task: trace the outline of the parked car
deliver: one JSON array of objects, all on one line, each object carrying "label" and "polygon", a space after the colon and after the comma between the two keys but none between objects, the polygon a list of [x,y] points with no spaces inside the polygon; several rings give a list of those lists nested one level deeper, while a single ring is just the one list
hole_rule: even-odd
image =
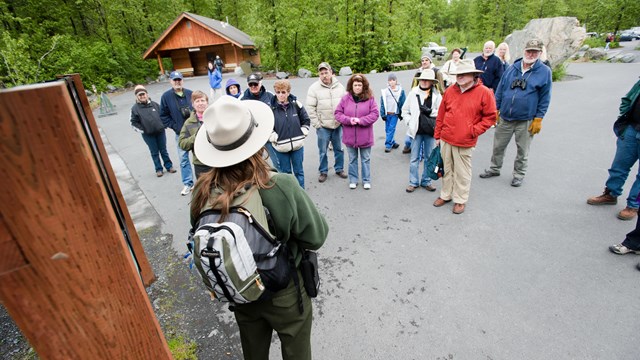
[{"label": "parked car", "polygon": [[640,34],[637,34],[633,32],[622,32],[619,37],[619,41],[631,41],[640,39]]},{"label": "parked car", "polygon": [[426,47],[422,47],[422,53],[428,53],[432,56],[441,55],[439,56],[443,56],[447,53],[447,48],[443,46],[439,46],[437,43],[433,42],[429,42]]}]

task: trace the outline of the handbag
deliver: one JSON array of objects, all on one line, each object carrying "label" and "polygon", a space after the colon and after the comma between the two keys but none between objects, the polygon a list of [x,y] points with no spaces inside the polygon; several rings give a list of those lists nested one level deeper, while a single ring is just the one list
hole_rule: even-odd
[{"label": "handbag", "polygon": [[309,250],[304,250],[302,258],[300,265],[300,271],[304,282],[304,286],[305,290],[310,298],[315,298],[318,294],[320,284],[320,280],[318,270],[317,252]]},{"label": "handbag", "polygon": [[444,167],[443,160],[441,155],[440,146],[438,145],[432,150],[427,161],[427,173],[429,177],[433,180],[437,180],[444,175]]}]

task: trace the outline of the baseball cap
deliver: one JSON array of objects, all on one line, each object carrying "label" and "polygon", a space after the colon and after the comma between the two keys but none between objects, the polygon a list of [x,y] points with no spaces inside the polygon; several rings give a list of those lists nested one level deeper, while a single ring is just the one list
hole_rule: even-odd
[{"label": "baseball cap", "polygon": [[330,65],[326,62],[323,62],[318,65],[318,71],[322,69],[332,70],[330,69],[332,69]]},{"label": "baseball cap", "polygon": [[183,79],[183,75],[178,71],[174,71],[170,73],[170,79],[172,80],[179,79]]},{"label": "baseball cap", "polygon": [[247,81],[248,84],[254,83],[258,83],[262,80],[262,76],[256,73],[253,73],[248,76]]},{"label": "baseball cap", "polygon": [[526,43],[524,51],[525,50],[533,50],[542,51],[543,46],[543,42],[541,40],[537,39],[531,39]]}]

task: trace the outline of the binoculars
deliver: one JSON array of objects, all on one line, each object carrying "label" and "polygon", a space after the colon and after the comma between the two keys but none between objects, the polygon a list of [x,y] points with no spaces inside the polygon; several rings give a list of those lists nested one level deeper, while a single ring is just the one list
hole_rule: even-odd
[{"label": "binoculars", "polygon": [[524,79],[517,79],[513,81],[511,85],[511,89],[513,89],[517,87],[521,88],[523,91],[526,87],[526,80]]}]

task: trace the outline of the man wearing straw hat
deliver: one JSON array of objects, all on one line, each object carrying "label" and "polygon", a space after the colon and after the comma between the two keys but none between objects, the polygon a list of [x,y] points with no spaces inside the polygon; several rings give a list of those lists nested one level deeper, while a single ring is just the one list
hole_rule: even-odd
[{"label": "man wearing straw hat", "polygon": [[456,78],[456,84],[450,87],[445,93],[439,108],[436,123],[435,136],[436,142],[440,145],[444,164],[444,173],[440,197],[434,202],[433,206],[440,207],[453,200],[454,201],[453,214],[460,214],[464,212],[469,195],[472,172],[471,163],[472,154],[478,138],[482,134],[495,123],[496,115],[496,106],[493,92],[479,82],[479,74],[483,72],[476,69],[472,60],[461,60],[454,74]]}]

